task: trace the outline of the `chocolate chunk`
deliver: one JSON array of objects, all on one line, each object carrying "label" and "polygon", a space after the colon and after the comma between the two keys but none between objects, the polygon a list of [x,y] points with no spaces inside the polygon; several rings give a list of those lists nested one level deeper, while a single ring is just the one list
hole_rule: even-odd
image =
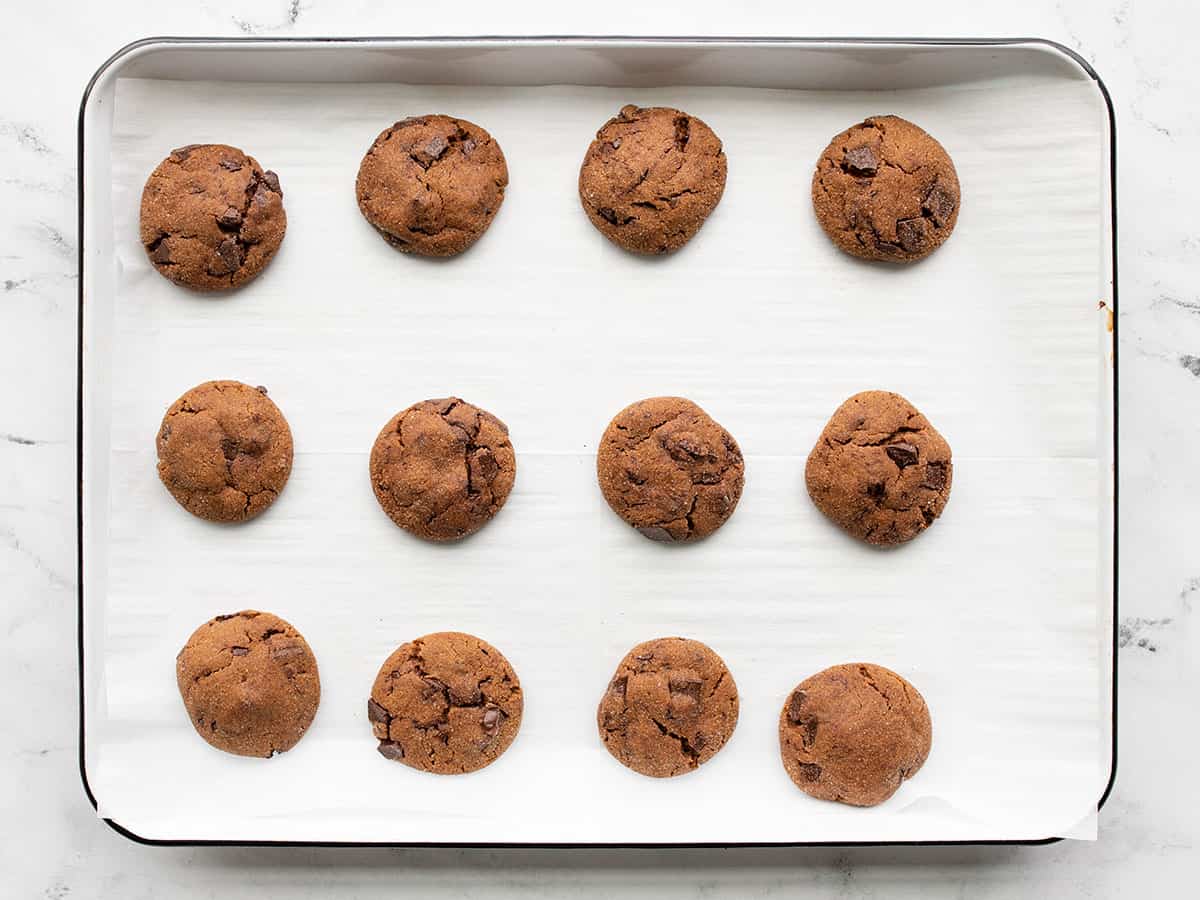
[{"label": "chocolate chunk", "polygon": [[884,483],[880,482],[869,484],[866,490],[866,495],[878,501],[882,500],[886,495],[886,487]]},{"label": "chocolate chunk", "polygon": [[493,453],[488,448],[480,448],[468,457],[468,491],[472,493],[478,493],[485,489],[500,471],[500,467]]},{"label": "chocolate chunk", "polygon": [[682,151],[688,143],[690,131],[690,121],[688,117],[684,116],[675,117],[674,124],[674,142],[677,150]]},{"label": "chocolate chunk", "polygon": [[692,483],[697,484],[710,485],[719,484],[721,480],[721,476],[717,473],[700,473],[692,477]]},{"label": "chocolate chunk", "polygon": [[702,459],[716,463],[717,457],[711,448],[684,435],[664,441],[664,447],[672,458],[678,461],[687,463]]},{"label": "chocolate chunk", "polygon": [[918,450],[913,444],[901,442],[887,446],[886,451],[887,456],[901,469],[903,469],[918,462]]},{"label": "chocolate chunk", "polygon": [[370,722],[375,723],[387,724],[390,723],[391,716],[383,706],[372,699],[369,699],[367,704],[368,718]]},{"label": "chocolate chunk", "polygon": [[305,651],[303,647],[297,644],[285,644],[272,646],[270,654],[273,659],[287,659],[305,655]]},{"label": "chocolate chunk", "polygon": [[915,253],[923,246],[925,239],[925,222],[921,219],[912,218],[897,221],[897,235],[899,243],[903,250],[910,253]]},{"label": "chocolate chunk", "polygon": [[274,171],[266,170],[262,176],[262,182],[273,192],[282,196],[282,192],[278,176]]},{"label": "chocolate chunk", "polygon": [[844,151],[843,160],[843,166],[846,171],[855,175],[872,177],[877,173],[878,165],[878,158],[875,151],[871,146],[864,145]]},{"label": "chocolate chunk", "polygon": [[215,621],[225,621],[236,617],[237,614],[223,614],[215,617]]},{"label": "chocolate chunk", "polygon": [[461,153],[468,158],[475,149],[477,145],[476,141],[472,138],[468,138],[461,143]]},{"label": "chocolate chunk", "polygon": [[797,690],[793,692],[789,700],[788,707],[788,717],[789,721],[795,724],[799,724],[802,720],[801,711],[806,695],[804,691]]},{"label": "chocolate chunk", "polygon": [[642,535],[652,540],[664,542],[672,542],[675,540],[668,530],[660,526],[645,526],[636,528]]},{"label": "chocolate chunk", "polygon": [[395,761],[403,760],[405,755],[403,748],[400,744],[394,741],[386,740],[382,740],[379,744],[377,749],[380,755],[387,759]]},{"label": "chocolate chunk", "polygon": [[935,182],[931,187],[922,204],[922,212],[932,218],[936,226],[940,228],[947,224],[956,207],[956,200],[953,194],[942,187],[939,183]]},{"label": "chocolate chunk", "polygon": [[795,766],[799,773],[806,781],[813,782],[817,781],[821,775],[822,769],[820,765],[813,763],[800,763]]},{"label": "chocolate chunk", "polygon": [[259,385],[255,387],[255,390],[264,395],[268,395],[268,390],[265,386]]},{"label": "chocolate chunk", "polygon": [[197,144],[190,144],[179,148],[172,150],[170,155],[173,160],[177,162],[181,162],[185,160],[190,156],[192,151],[205,145]]},{"label": "chocolate chunk", "polygon": [[613,209],[606,207],[602,207],[597,210],[597,212],[600,216],[611,224],[615,225],[619,224],[617,220],[617,215]]},{"label": "chocolate chunk", "polygon": [[151,256],[152,261],[156,264],[163,265],[169,264],[172,262],[169,248],[163,236],[160,241],[157,247],[152,251]]},{"label": "chocolate chunk", "polygon": [[236,457],[238,450],[238,446],[237,441],[229,437],[221,438],[220,445],[223,455],[227,461],[231,461]]},{"label": "chocolate chunk", "polygon": [[243,251],[238,241],[232,237],[228,237],[217,248],[216,253],[220,261],[220,265],[212,267],[212,273],[217,274],[229,274],[236,271],[242,264],[244,257]]},{"label": "chocolate chunk", "polygon": [[218,164],[222,168],[228,171],[240,171],[242,167],[242,163],[238,160],[229,157],[225,157],[220,160]]},{"label": "chocolate chunk", "polygon": [[501,723],[504,717],[502,712],[499,708],[492,706],[484,707],[481,717],[481,723],[484,730],[488,735],[495,735],[499,729]]},{"label": "chocolate chunk", "polygon": [[427,676],[422,679],[424,683],[422,690],[422,699],[429,700],[438,695],[445,695],[449,692],[446,684],[437,678]]},{"label": "chocolate chunk", "polygon": [[627,689],[628,676],[623,676],[613,680],[610,684],[609,688],[609,692],[616,696],[624,697]]},{"label": "chocolate chunk", "polygon": [[242,214],[236,207],[230,206],[221,214],[217,218],[218,225],[223,228],[234,229],[241,225],[242,221]]},{"label": "chocolate chunk", "polygon": [[232,656],[245,656],[250,652],[248,648],[239,646],[233,646],[230,651]]},{"label": "chocolate chunk", "polygon": [[938,461],[927,463],[925,471],[925,476],[923,486],[936,491],[942,490],[945,486],[947,479],[947,472],[946,463]]}]

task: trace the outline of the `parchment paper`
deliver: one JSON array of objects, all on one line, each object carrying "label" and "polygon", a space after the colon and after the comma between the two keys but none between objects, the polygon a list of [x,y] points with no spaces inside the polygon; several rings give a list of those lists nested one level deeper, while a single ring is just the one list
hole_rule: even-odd
[{"label": "parchment paper", "polygon": [[[108,595],[88,598],[104,610],[103,703],[89,713],[89,775],[103,814],[149,837],[444,842],[747,842],[1034,838],[1067,832],[1094,836],[1092,813],[1105,781],[1098,622],[1103,621],[1100,434],[1103,269],[1101,117],[1092,85],[1065,79],[1017,76],[925,90],[866,93],[703,88],[457,87],[121,81],[111,155],[119,276],[110,356],[90,364],[112,367]],[[526,690],[525,720],[514,746],[491,768],[459,778],[429,776],[379,757],[364,706],[377,666],[399,642],[442,628],[477,633],[506,653]],[[815,225],[808,193],[813,163],[831,135],[866,115],[887,111],[920,122],[952,152],[965,192],[955,237],[923,264],[905,268],[860,263],[838,253]],[[138,242],[138,201],[147,174],[173,146],[212,141],[237,145],[280,174],[290,226],[279,256],[253,285],[225,298],[193,296],[156,275]],[[913,681],[931,706],[935,736],[929,763],[886,804],[866,811],[812,800],[794,788],[779,764],[776,717],[792,686],[827,665],[860,659],[887,665]],[[829,414],[853,391],[886,388],[908,396],[951,441],[956,466],[952,497],[943,518],[911,545],[881,553],[846,538],[814,509],[803,488],[803,462]],[[669,259],[637,259],[612,247],[587,222],[576,196],[577,169],[593,132],[625,103],[675,105],[703,118],[725,142],[730,172],[723,202],[690,245]],[[360,218],[353,191],[358,162],[378,132],[398,118],[437,110],[486,126],[505,149],[512,183],[491,231],[465,256],[445,263],[401,256]],[[595,483],[594,447],[609,418],[630,401],[663,393],[690,396],[736,436],[747,458],[746,491],[736,514],[711,540],[669,548],[642,539],[608,510]],[[311,731],[294,750],[268,762],[213,751],[193,733],[175,688],[174,657],[194,628],[215,614],[251,607],[277,612],[304,632],[319,659],[323,699]],[[455,546],[428,546],[395,528],[376,505],[367,476],[368,449],[387,418],[414,401],[457,393],[506,421],[519,458],[516,488],[497,520]],[[295,433],[292,481],[269,513],[242,527],[209,526],[181,510],[156,480],[154,435],[165,408],[192,384],[223,377],[268,386]],[[596,736],[595,707],[619,658],[637,641],[672,633],[703,640],[723,655],[741,690],[741,720],[728,746],[698,772],[670,780],[645,779],[614,762]]]}]

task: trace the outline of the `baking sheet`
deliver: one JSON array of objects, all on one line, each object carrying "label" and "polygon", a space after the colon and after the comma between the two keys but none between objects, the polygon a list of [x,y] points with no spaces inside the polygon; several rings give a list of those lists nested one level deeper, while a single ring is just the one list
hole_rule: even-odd
[{"label": "baking sheet", "polygon": [[[879,92],[736,89],[297,84],[120,80],[111,150],[114,237],[119,268],[108,348],[88,365],[111,368],[109,475],[106,518],[105,593],[87,599],[103,626],[99,702],[88,711],[88,774],[101,814],[148,838],[432,842],[759,842],[1011,839],[1094,835],[1094,808],[1108,774],[1100,695],[1104,612],[1102,408],[1105,184],[1104,120],[1094,85],[1081,79],[1018,74],[928,89]],[[217,299],[180,292],[153,272],[137,240],[138,197],[147,174],[172,147],[205,140],[235,144],[281,175],[290,229],[275,263],[248,289]],[[502,649],[521,677],[527,704],[519,738],[493,767],[460,779],[428,776],[378,757],[364,706],[378,664],[401,641],[441,628],[474,632]],[[952,152],[965,193],[955,237],[928,261],[906,269],[862,264],[836,252],[813,221],[808,195],[813,162],[831,135],[868,114],[894,112],[924,125]],[[803,461],[828,415],[849,393],[875,387],[901,391],[929,416],[955,449],[955,488],[943,519],[912,545],[883,553],[848,540],[814,510],[803,489]],[[874,660],[909,677],[931,706],[935,743],[927,765],[886,804],[866,811],[814,801],[793,788],[778,761],[776,717],[791,687],[827,664]],[[705,119],[725,142],[730,172],[723,203],[687,248],[669,259],[634,259],[611,246],[588,224],[575,196],[578,165],[595,129],[626,103],[675,105]],[[482,123],[504,147],[511,175],[507,198],[489,233],[465,257],[447,262],[405,258],[383,243],[358,214],[352,188],[359,160],[378,132],[397,118],[439,110]],[[631,400],[666,393],[692,397],[737,437],[747,457],[746,490],[736,515],[711,540],[669,548],[642,539],[607,510],[594,480],[594,447],[609,418]],[[174,656],[193,628],[214,614],[250,606],[281,614],[305,633],[320,662],[324,698],[310,733],[293,751],[268,762],[214,752],[194,735],[174,688]],[[494,412],[508,423],[519,459],[516,488],[496,522],[458,546],[430,546],[396,530],[374,503],[366,457],[381,424],[412,401],[455,393]],[[208,526],[181,511],[156,481],[153,438],[164,408],[190,385],[217,377],[267,385],[291,424],[297,450],[291,483],[267,515],[241,528]],[[617,661],[633,643],[668,633],[702,639],[723,655],[741,690],[741,723],[723,751],[695,774],[660,782],[617,765],[596,737],[595,706]]]}]

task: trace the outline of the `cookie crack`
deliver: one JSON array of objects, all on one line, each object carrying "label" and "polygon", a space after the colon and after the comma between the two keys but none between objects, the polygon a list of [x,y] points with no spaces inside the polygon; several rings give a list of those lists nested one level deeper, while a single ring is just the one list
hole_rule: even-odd
[{"label": "cookie crack", "polygon": [[681,754],[686,758],[689,768],[696,768],[699,764],[699,751],[694,748],[686,737],[670,729],[656,717],[651,717],[651,721],[664,736],[672,738],[679,743]]},{"label": "cookie crack", "polygon": [[880,689],[865,666],[859,666],[858,670],[868,687],[882,697],[889,712],[892,708],[892,703],[887,693]]}]

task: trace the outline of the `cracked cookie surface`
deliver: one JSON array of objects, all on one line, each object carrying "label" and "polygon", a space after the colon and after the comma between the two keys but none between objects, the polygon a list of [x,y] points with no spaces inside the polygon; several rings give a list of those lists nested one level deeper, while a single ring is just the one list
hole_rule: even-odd
[{"label": "cracked cookie surface", "polygon": [[422,401],[397,414],[383,427],[372,448],[369,464],[371,482],[379,504],[395,524],[417,536],[432,541],[451,541],[470,535],[484,526],[503,506],[515,481],[516,459],[506,426],[495,416],[456,397]]},{"label": "cracked cookie surface", "polygon": [[401,645],[382,665],[373,685],[366,710],[381,756],[435,774],[460,774],[476,771],[495,761],[511,745],[520,727],[524,699],[516,674],[503,655],[488,643],[472,635],[454,632],[433,633]]},{"label": "cracked cookie surface", "polygon": [[292,748],[302,737],[313,720],[320,700],[320,685],[316,659],[304,638],[291,624],[270,613],[249,610],[218,616],[196,629],[178,655],[176,663],[177,682],[189,718],[199,735],[217,749],[243,756],[269,757]]},{"label": "cracked cookie surface", "polygon": [[591,223],[613,243],[639,254],[665,254],[679,249],[697,233],[723,196],[728,166],[720,139],[702,120],[674,108],[625,106],[598,131],[585,156],[579,176],[579,196]]},{"label": "cracked cookie surface", "polygon": [[619,516],[649,539],[667,542],[695,541],[714,533],[732,514],[741,496],[744,480],[744,461],[736,440],[692,401],[676,397],[658,397],[639,401],[622,410],[611,422],[602,436],[597,456],[598,481],[606,501]]},{"label": "cracked cookie surface", "polygon": [[266,395],[266,387],[255,388],[236,381],[210,381],[190,389],[167,410],[157,435],[158,474],[162,482],[179,504],[196,516],[214,522],[238,522],[254,518],[270,506],[284,488],[292,469],[293,443],[289,425],[277,406]]},{"label": "cracked cookie surface", "polygon": [[820,156],[812,182],[812,199],[818,222],[837,247],[853,256],[873,260],[912,262],[926,257],[946,241],[955,227],[960,204],[960,187],[955,168],[945,149],[920,127],[897,116],[875,116],[838,134]]},{"label": "cracked cookie surface", "polygon": [[490,226],[503,201],[508,179],[507,165],[500,146],[485,129],[466,120],[442,115],[427,115],[400,120],[380,134],[362,160],[356,182],[356,195],[361,213],[386,241],[401,251],[426,256],[444,257],[459,254],[475,243]]},{"label": "cracked cookie surface", "polygon": [[263,170],[255,159],[236,148],[217,143],[179,147],[160,163],[148,179],[141,198],[140,239],[157,272],[177,284],[202,292],[220,291],[238,287],[256,277],[274,257],[284,237],[287,222],[279,180],[274,172]]},{"label": "cracked cookie surface", "polygon": [[642,774],[654,777],[671,777],[694,770],[714,756],[729,739],[738,721],[739,703],[736,685],[723,660],[702,642],[678,637],[667,637],[648,641],[634,647],[621,661],[600,702],[596,719],[601,739],[608,751],[622,764]]},{"label": "cracked cookie surface", "polygon": [[889,669],[868,662],[833,666],[802,681],[787,697],[779,718],[780,749],[784,768],[798,788],[815,798],[860,806],[874,806],[890,798],[903,781],[915,775],[930,753],[932,736],[930,713],[922,696],[909,682]]},{"label": "cracked cookie surface", "polygon": [[818,509],[851,535],[872,545],[889,546],[909,541],[928,528],[943,511],[950,495],[953,471],[950,446],[944,438],[910,402],[898,394],[882,391],[867,391],[852,396],[837,409],[822,432],[808,458],[805,473],[807,491]]}]

